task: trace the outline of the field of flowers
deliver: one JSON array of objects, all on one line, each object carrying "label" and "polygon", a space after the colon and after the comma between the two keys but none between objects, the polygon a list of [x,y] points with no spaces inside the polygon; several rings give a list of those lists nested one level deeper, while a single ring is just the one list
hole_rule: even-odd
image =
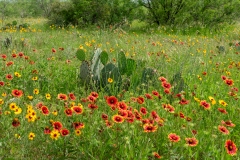
[{"label": "field of flowers", "polygon": [[[36,20],[27,28],[10,28],[0,30],[0,155],[0,159],[119,159],[180,159],[210,159],[223,160],[240,159],[238,151],[240,144],[240,105],[239,101],[240,75],[240,31],[236,28],[214,35],[202,36],[204,35],[187,36],[170,33],[163,28],[156,30],[148,30],[144,33],[126,32],[119,29],[114,30],[97,28],[90,31],[84,31],[73,26],[69,28],[60,28],[53,25],[48,28],[44,28],[41,20]],[[87,87],[79,83],[80,66],[82,62],[77,59],[76,52],[81,49],[89,57],[98,48],[107,52],[110,62],[115,65],[119,64],[117,56],[119,52],[124,52],[126,57],[136,61],[137,66],[129,77],[128,89],[119,88],[110,93],[101,88],[93,87]],[[150,79],[147,84],[137,81],[144,76],[140,70],[145,67],[153,68],[155,78]],[[116,87],[114,78],[109,77],[107,85]],[[11,43],[5,42],[8,37]]]}]

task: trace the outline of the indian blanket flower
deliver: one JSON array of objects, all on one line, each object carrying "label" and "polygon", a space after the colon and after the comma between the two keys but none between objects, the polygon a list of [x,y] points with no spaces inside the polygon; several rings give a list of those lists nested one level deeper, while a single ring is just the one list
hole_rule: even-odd
[{"label": "indian blanket flower", "polygon": [[45,127],[44,130],[44,134],[50,134],[51,132],[51,131],[49,127]]},{"label": "indian blanket flower", "polygon": [[167,80],[167,79],[163,77],[159,77],[158,79],[162,82],[166,82]]},{"label": "indian blanket flower", "polygon": [[29,140],[33,140],[35,136],[36,135],[32,132],[30,132],[28,136]]},{"label": "indian blanket flower", "polygon": [[18,97],[18,98],[22,96],[23,95],[23,91],[21,90],[14,89],[13,91],[12,89],[12,94],[14,97]]},{"label": "indian blanket flower", "polygon": [[165,81],[163,82],[162,83],[162,87],[166,89],[170,89],[171,88],[171,84]]},{"label": "indian blanket flower", "polygon": [[235,127],[235,126],[234,122],[233,124],[231,120],[225,121],[222,120],[221,122],[222,124],[227,126],[230,127]]},{"label": "indian blanket flower", "polygon": [[73,115],[73,113],[72,109],[68,108],[64,110],[64,112],[68,117],[69,115],[69,117]]},{"label": "indian blanket flower", "polygon": [[108,115],[104,113],[101,115],[102,120],[103,119],[104,120],[108,120]]},{"label": "indian blanket flower", "polygon": [[99,107],[95,104],[90,103],[89,105],[88,103],[88,108],[92,109],[93,110],[97,109]]},{"label": "indian blanket flower", "polygon": [[75,97],[74,93],[69,93],[69,98],[73,101],[77,100],[76,99],[76,95]]},{"label": "indian blanket flower", "polygon": [[185,139],[187,146],[188,146],[192,147],[197,146],[198,142],[198,140],[197,139],[193,137],[194,138],[185,138]]},{"label": "indian blanket flower", "polygon": [[83,108],[79,106],[76,106],[72,107],[73,111],[77,114],[82,114],[83,112]]},{"label": "indian blanket flower", "polygon": [[156,124],[155,126],[152,124],[147,124],[149,123],[143,125],[144,131],[145,132],[155,132],[157,130],[158,126]]},{"label": "indian blanket flower", "polygon": [[200,106],[204,107],[204,109],[207,109],[205,110],[210,109],[210,107],[211,107],[209,103],[208,104],[205,100],[201,100],[203,101],[200,101]]},{"label": "indian blanket flower", "polygon": [[56,121],[52,123],[53,127],[55,130],[59,130],[60,131],[61,130],[63,126],[61,122],[57,121]]},{"label": "indian blanket flower", "polygon": [[237,153],[238,148],[237,147],[235,144],[232,140],[226,140],[225,145],[225,146],[227,153],[228,154],[232,156],[236,155]]},{"label": "indian blanket flower", "polygon": [[178,136],[178,135],[174,133],[170,133],[168,136],[168,139],[172,142],[176,142],[180,141],[180,136]]},{"label": "indian blanket flower", "polygon": [[99,96],[97,92],[91,92],[90,95],[96,98],[98,98],[98,96]]},{"label": "indian blanket flower", "polygon": [[72,124],[75,130],[77,129],[81,129],[85,127],[84,123],[78,122],[73,122],[73,124]]},{"label": "indian blanket flower", "polygon": [[208,97],[212,104],[213,105],[217,104],[216,103],[216,100],[212,97],[210,96]]},{"label": "indian blanket flower", "polygon": [[129,117],[128,116],[128,114],[127,110],[121,110],[121,108],[118,112],[118,114],[125,118]]},{"label": "indian blanket flower", "polygon": [[156,152],[154,152],[152,153],[155,158],[157,159],[161,159],[162,157]]},{"label": "indian blanket flower", "polygon": [[6,84],[2,81],[0,81],[0,86],[4,86]]},{"label": "indian blanket flower", "polygon": [[139,104],[143,104],[144,102],[144,98],[140,96],[138,98],[137,96],[137,101]]},{"label": "indian blanket flower", "polygon": [[155,90],[153,91],[152,92],[153,95],[158,97],[160,94]]},{"label": "indian blanket flower", "polygon": [[60,135],[59,130],[52,130],[50,134],[51,139],[56,140],[60,137]]},{"label": "indian blanket flower", "polygon": [[65,129],[61,129],[60,132],[62,136],[66,136],[70,133],[68,129],[64,128]]},{"label": "indian blanket flower", "polygon": [[226,109],[222,108],[218,108],[218,112],[219,111],[224,114],[228,114],[227,113]]},{"label": "indian blanket flower", "polygon": [[117,108],[123,110],[127,110],[128,107],[126,103],[124,102],[120,102],[117,104]]},{"label": "indian blanket flower", "polygon": [[188,104],[189,102],[189,100],[187,100],[184,98],[182,98],[179,103],[179,104],[184,105]]},{"label": "indian blanket flower", "polygon": [[124,118],[122,116],[118,115],[114,115],[113,114],[112,119],[115,123],[123,123],[124,122]]},{"label": "indian blanket flower", "polygon": [[15,127],[16,127],[20,126],[20,122],[18,118],[14,118],[12,122],[12,126]]},{"label": "indian blanket flower", "polygon": [[118,99],[114,96],[109,96],[109,98],[108,96],[106,100],[107,102],[107,103],[110,107],[115,106],[118,104]]},{"label": "indian blanket flower", "polygon": [[234,82],[232,79],[226,79],[224,82],[229,86],[233,86]]},{"label": "indian blanket flower", "polygon": [[146,115],[148,113],[146,108],[145,107],[141,107],[140,109],[140,113],[143,115]]},{"label": "indian blanket flower", "polygon": [[219,104],[220,104],[225,107],[227,106],[227,103],[223,100],[219,100]]},{"label": "indian blanket flower", "polygon": [[96,101],[96,97],[95,97],[91,95],[90,94],[87,98],[87,100],[91,103],[95,103]]},{"label": "indian blanket flower", "polygon": [[41,109],[42,113],[45,115],[49,115],[49,110],[46,106],[42,106]]},{"label": "indian blanket flower", "polygon": [[114,124],[112,121],[106,120],[105,119],[105,123],[108,128],[111,128]]},{"label": "indian blanket flower", "polygon": [[68,100],[68,98],[66,94],[65,94],[60,93],[60,95],[59,93],[57,97],[60,101],[61,100],[65,101]]},{"label": "indian blanket flower", "polygon": [[218,129],[219,131],[224,134],[229,134],[229,130],[224,126],[220,126],[219,124]]}]

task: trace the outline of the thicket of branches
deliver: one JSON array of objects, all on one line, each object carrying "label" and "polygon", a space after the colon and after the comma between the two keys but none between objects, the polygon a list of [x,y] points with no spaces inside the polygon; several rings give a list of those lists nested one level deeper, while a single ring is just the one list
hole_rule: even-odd
[{"label": "thicket of branches", "polygon": [[188,25],[197,25],[210,27],[224,23],[232,23],[240,16],[240,0],[197,0],[199,1],[191,0],[0,0],[0,14],[2,22],[7,17],[13,16],[24,17],[30,17],[43,16],[48,18],[52,24],[69,26],[69,24],[82,26],[97,25],[110,25],[118,27],[119,26],[132,23],[130,22],[136,19],[147,22],[148,24],[177,26]]}]

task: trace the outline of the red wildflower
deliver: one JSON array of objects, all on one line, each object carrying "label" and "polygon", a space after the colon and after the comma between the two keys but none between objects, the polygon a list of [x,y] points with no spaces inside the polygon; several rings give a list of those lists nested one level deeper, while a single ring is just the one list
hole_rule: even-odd
[{"label": "red wildflower", "polygon": [[185,116],[181,111],[179,114],[180,118],[183,118],[184,120]]},{"label": "red wildflower", "polygon": [[159,159],[163,158],[156,152],[153,152],[153,156],[158,159]]},{"label": "red wildflower", "polygon": [[73,106],[73,108],[72,108],[75,113],[78,114],[82,114],[83,113],[83,109],[79,106]]},{"label": "red wildflower", "polygon": [[62,128],[63,127],[61,122],[57,121],[52,123],[53,127],[55,130],[59,130],[59,132]]},{"label": "red wildflower", "polygon": [[122,116],[118,115],[114,115],[112,118],[112,120],[116,123],[123,123],[124,122],[124,118]]},{"label": "red wildflower", "polygon": [[118,114],[125,118],[129,117],[128,116],[128,114],[127,110],[120,110],[119,109]]},{"label": "red wildflower", "polygon": [[143,115],[146,115],[147,113],[147,109],[143,107],[142,108],[141,106],[140,111]]},{"label": "red wildflower", "polygon": [[14,118],[12,124],[13,127],[18,127],[20,124],[20,120],[19,122],[18,118]]},{"label": "red wildflower", "polygon": [[13,53],[12,56],[14,58],[18,57],[17,56],[17,54]]},{"label": "red wildflower", "polygon": [[66,94],[64,94],[60,93],[59,95],[58,93],[58,99],[60,100],[64,100],[65,102],[68,98]]},{"label": "red wildflower", "polygon": [[145,124],[143,125],[144,131],[145,132],[155,132],[157,129],[158,128],[156,124],[155,126],[151,124]]},{"label": "red wildflower", "polygon": [[189,100],[187,100],[183,98],[182,98],[180,102],[179,103],[179,104],[184,105],[188,104],[189,102]]},{"label": "red wildflower", "polygon": [[36,105],[37,110],[38,109],[39,109],[43,108],[41,107],[44,106],[43,102],[38,102]]},{"label": "red wildflower", "polygon": [[14,62],[10,61],[6,63],[6,66],[10,66],[14,64]]},{"label": "red wildflower", "polygon": [[197,134],[197,131],[196,130],[192,130],[192,134],[195,135]]},{"label": "red wildflower", "polygon": [[1,57],[5,60],[7,57],[5,54],[2,54]]},{"label": "red wildflower", "polygon": [[49,111],[47,107],[46,106],[42,106],[41,109],[41,110],[44,115],[48,115],[49,113]]},{"label": "red wildflower", "polygon": [[99,107],[95,104],[91,104],[93,103],[89,104],[88,103],[88,108],[92,109],[93,110],[98,108]]},{"label": "red wildflower", "polygon": [[180,136],[178,136],[178,135],[174,133],[170,133],[168,136],[169,140],[172,142],[176,142],[180,141]]},{"label": "red wildflower", "polygon": [[85,125],[83,123],[79,122],[75,122],[74,121],[73,126],[75,130],[77,129],[81,129],[85,127]]},{"label": "red wildflower", "polygon": [[187,145],[193,147],[197,145],[198,144],[198,140],[195,138],[185,138],[186,142]]},{"label": "red wildflower", "polygon": [[118,109],[125,110],[127,110],[128,107],[126,103],[124,102],[119,102],[118,105]]},{"label": "red wildflower", "polygon": [[231,79],[226,79],[225,82],[228,86],[232,86],[234,83],[235,82]]},{"label": "red wildflower", "polygon": [[166,94],[170,94],[170,90],[168,89],[164,89],[164,91]]},{"label": "red wildflower", "polygon": [[224,114],[227,114],[227,111],[223,108],[218,108],[219,111]]},{"label": "red wildflower", "polygon": [[21,90],[14,89],[16,90],[12,90],[12,95],[15,97],[21,97],[23,95],[23,91]]},{"label": "red wildflower", "polygon": [[7,74],[6,77],[6,79],[11,80],[13,79],[13,76],[11,74]]},{"label": "red wildflower", "polygon": [[227,78],[227,77],[222,75],[222,77],[221,75],[222,80],[226,80]]},{"label": "red wildflower", "polygon": [[163,77],[159,77],[159,80],[162,82],[166,82],[167,80],[167,79]]},{"label": "red wildflower", "polygon": [[153,99],[151,95],[147,93],[146,92],[145,97],[148,99]]},{"label": "red wildflower", "polygon": [[141,120],[142,118],[140,113],[136,110],[134,110],[134,115],[137,120]]},{"label": "red wildflower", "polygon": [[56,53],[56,49],[54,48],[52,48],[52,53]]},{"label": "red wildflower", "polygon": [[4,82],[2,81],[0,81],[0,86],[4,86]]},{"label": "red wildflower", "polygon": [[60,133],[61,133],[62,136],[66,136],[70,133],[68,129],[61,129]]},{"label": "red wildflower", "polygon": [[154,90],[153,92],[152,90],[152,93],[153,95],[158,97],[159,95],[159,93],[158,92]]},{"label": "red wildflower", "polygon": [[70,117],[71,115],[72,117],[72,113],[73,115],[72,109],[68,108],[64,110],[65,114]]},{"label": "red wildflower", "polygon": [[210,109],[210,107],[211,107],[209,103],[208,103],[204,100],[199,102],[201,103],[199,104],[203,107],[205,108],[203,109]]},{"label": "red wildflower", "polygon": [[227,126],[230,127],[235,127],[235,124],[231,123],[233,122],[229,120],[230,121],[224,121],[222,120],[221,122],[222,124]]},{"label": "red wildflower", "polygon": [[95,103],[96,99],[94,96],[90,95],[87,97],[87,98],[89,102],[94,103]]},{"label": "red wildflower", "polygon": [[103,120],[108,120],[108,115],[103,113],[101,117]]},{"label": "red wildflower", "polygon": [[170,89],[171,88],[171,84],[165,81],[163,82],[162,83],[162,87],[164,87],[166,89]]},{"label": "red wildflower", "polygon": [[106,120],[105,123],[107,127],[111,128],[112,127],[114,123],[108,120]]},{"label": "red wildflower", "polygon": [[175,109],[174,107],[169,104],[163,104],[162,107],[167,111],[171,113],[174,113]]},{"label": "red wildflower", "polygon": [[74,94],[73,93],[69,93],[69,97],[72,101],[76,100],[76,98]]},{"label": "red wildflower", "polygon": [[229,134],[229,133],[228,129],[224,126],[220,126],[219,124],[218,129],[218,130],[224,134]]},{"label": "red wildflower", "polygon": [[50,128],[49,127],[45,127],[44,132],[44,134],[50,134],[51,132]]},{"label": "red wildflower", "polygon": [[23,52],[19,52],[18,55],[21,59],[24,55]]},{"label": "red wildflower", "polygon": [[155,120],[160,118],[156,111],[152,111],[151,114],[152,118]]},{"label": "red wildflower", "polygon": [[140,104],[143,104],[144,102],[144,98],[140,96],[137,98],[137,102]]},{"label": "red wildflower", "polygon": [[98,96],[99,96],[97,92],[91,92],[90,95],[96,98],[98,98]]},{"label": "red wildflower", "polygon": [[106,98],[108,99],[106,100],[108,105],[111,106],[116,106],[118,102],[118,100],[115,96],[111,96]]},{"label": "red wildflower", "polygon": [[63,47],[59,47],[59,50],[63,51],[65,49]]},{"label": "red wildflower", "polygon": [[203,71],[205,72],[202,72],[202,75],[207,75],[207,72]]},{"label": "red wildflower", "polygon": [[227,155],[228,154],[232,156],[237,154],[237,151],[238,149],[234,142],[230,140],[227,140],[225,143],[225,147],[227,151]]}]

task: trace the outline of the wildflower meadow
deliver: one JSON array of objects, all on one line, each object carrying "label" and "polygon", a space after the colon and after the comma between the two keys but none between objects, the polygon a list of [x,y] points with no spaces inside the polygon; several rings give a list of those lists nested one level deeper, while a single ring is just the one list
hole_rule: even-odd
[{"label": "wildflower meadow", "polygon": [[[147,29],[143,32],[98,27],[84,30],[76,26],[63,27],[51,25],[46,27],[44,19],[21,19],[30,26],[20,28],[12,27],[0,30],[0,150],[0,159],[10,160],[15,159],[95,159],[150,160],[154,159],[189,160],[211,159],[220,160],[240,160],[239,150],[240,144],[240,104],[239,100],[240,78],[240,33],[238,24],[218,33],[194,34],[182,34],[175,30],[170,30],[164,27],[152,29]],[[94,58],[98,54],[98,59]]]}]

